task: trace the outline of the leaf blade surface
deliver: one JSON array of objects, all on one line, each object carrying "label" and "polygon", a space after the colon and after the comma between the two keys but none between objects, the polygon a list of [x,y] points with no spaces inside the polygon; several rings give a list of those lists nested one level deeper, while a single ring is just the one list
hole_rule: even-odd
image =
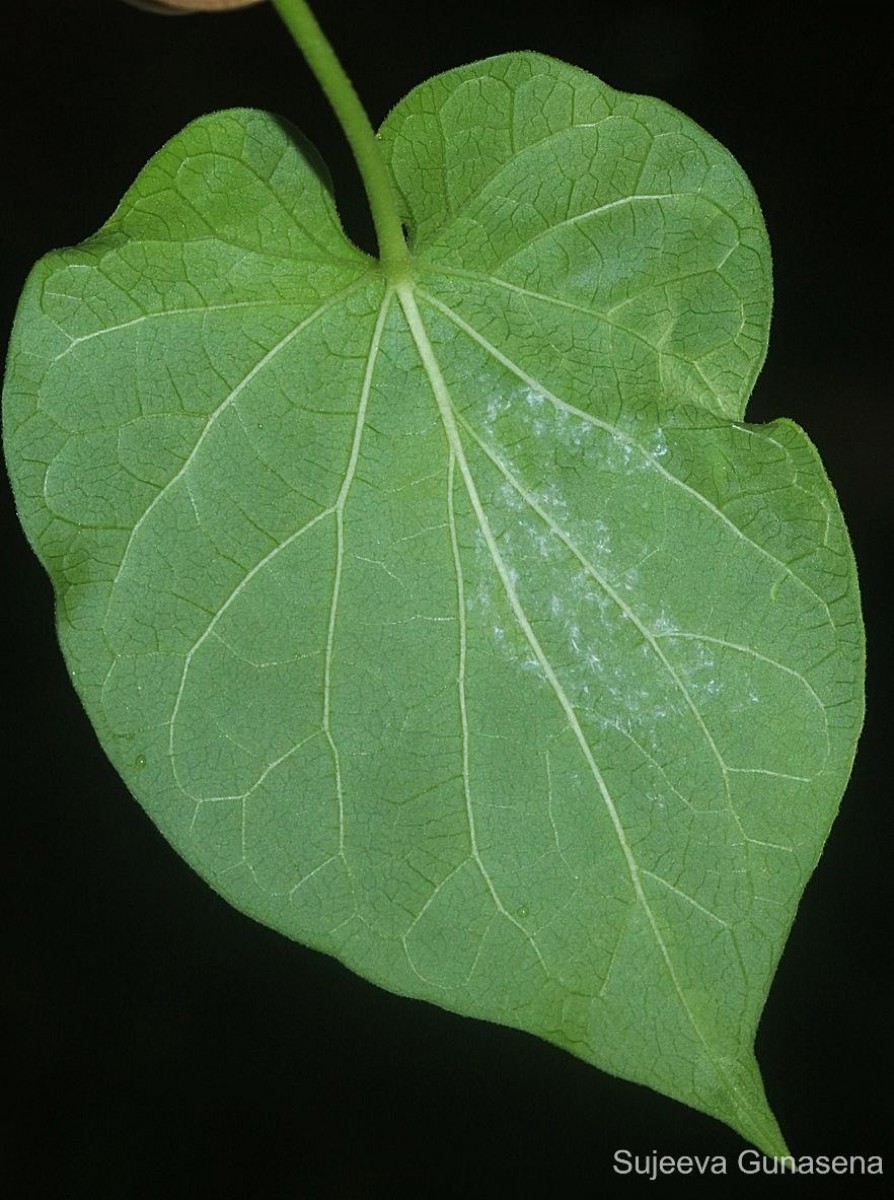
[{"label": "leaf blade surface", "polygon": [[96,239],[39,263],[22,303],[7,390],[7,452],[25,527],[57,585],[60,637],[73,678],[110,757],[164,834],[209,882],[243,910],[394,990],[539,1033],[604,1068],[655,1087],[719,1117],[771,1152],[782,1146],[752,1054],[756,1024],[802,888],[817,859],[847,778],[860,718],[861,630],[851,552],[834,496],[808,439],[788,421],[749,427],[740,418],[764,354],[771,302],[769,256],[758,206],[740,169],[707,135],[659,102],[622,96],[581,72],[535,55],[512,55],[448,73],[415,89],[381,131],[411,231],[415,278],[396,287],[343,238],[319,162],[270,116],[243,111],[196,121],[156,157]]}]

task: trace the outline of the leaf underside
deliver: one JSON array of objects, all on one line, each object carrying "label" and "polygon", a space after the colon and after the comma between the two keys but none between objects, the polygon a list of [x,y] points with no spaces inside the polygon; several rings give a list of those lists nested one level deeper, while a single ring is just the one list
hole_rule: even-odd
[{"label": "leaf underside", "polygon": [[411,239],[413,279],[395,288],[342,234],[321,163],[296,133],[268,114],[238,109],[198,120],[160,151],[95,238],[41,260],[28,282],[16,322],[6,387],[5,446],[23,523],[57,590],[59,635],[72,677],[108,755],[163,834],[212,886],[243,911],[395,991],[539,1034],[606,1070],[643,1083],[722,1119],[769,1153],[783,1148],[752,1053],[756,1025],[801,892],[819,856],[848,775],[861,719],[862,640],[855,572],[843,520],[813,446],[793,423],[743,424],[744,407],[765,352],[771,302],[770,256],[757,202],[738,164],[702,130],[658,101],[619,94],[583,72],[535,54],[510,54],[427,81],[394,109],[381,132]]}]

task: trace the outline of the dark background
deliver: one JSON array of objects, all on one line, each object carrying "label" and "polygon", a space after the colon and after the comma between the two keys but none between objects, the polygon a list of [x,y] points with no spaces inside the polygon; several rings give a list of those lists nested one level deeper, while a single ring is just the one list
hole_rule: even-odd
[{"label": "dark background", "polygon": [[[9,1053],[1,1077],[6,1103],[0,1170],[15,1197],[351,1197],[407,1195],[622,1195],[638,1183],[612,1176],[612,1151],[727,1154],[732,1175],[725,1190],[752,1195],[759,1182],[736,1177],[739,1138],[717,1123],[642,1088],[604,1075],[530,1036],[458,1017],[386,993],[229,909],[166,846],[106,761],[68,682],[53,635],[51,589],[18,528],[7,488],[2,505],[7,642],[3,883],[10,920],[0,964]],[[816,876],[809,886],[767,1006],[757,1045],[770,1099],[795,1153],[890,1153],[891,990],[881,972],[890,968],[892,805],[885,772],[887,620],[893,596],[883,571],[892,529],[889,275],[889,47],[867,5],[850,4],[819,17],[808,4],[551,1],[538,15],[489,0],[342,2],[318,0],[315,8],[377,122],[411,86],[437,71],[505,50],[536,48],[587,68],[621,89],[659,95],[701,123],[739,157],[761,198],[775,253],[776,306],[769,358],[748,411],[752,421],[788,414],[811,432],[839,492],[860,563],[870,647],[869,715],[852,782]],[[325,103],[269,6],[217,17],[161,18],[106,0],[5,0],[0,15],[4,213],[0,230],[4,337],[28,268],[47,249],[81,240],[102,224],[149,155],[193,117],[216,108],[249,104],[287,114],[327,154],[348,231],[371,249],[359,186]],[[872,1180],[856,1181],[851,1194],[877,1192]],[[805,1181],[775,1179],[773,1189],[804,1188]],[[834,1190],[834,1181],[818,1180],[811,1194]]]}]

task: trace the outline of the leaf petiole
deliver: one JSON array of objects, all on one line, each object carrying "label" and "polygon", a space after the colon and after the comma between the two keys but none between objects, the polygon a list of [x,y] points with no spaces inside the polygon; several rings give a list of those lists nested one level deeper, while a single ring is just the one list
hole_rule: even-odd
[{"label": "leaf petiole", "polygon": [[398,211],[393,185],[372,126],[354,87],[305,0],[271,0],[289,30],[333,108],[354,154],[366,191],[376,232],[382,269],[388,279],[395,285],[407,280],[410,272],[410,259]]}]

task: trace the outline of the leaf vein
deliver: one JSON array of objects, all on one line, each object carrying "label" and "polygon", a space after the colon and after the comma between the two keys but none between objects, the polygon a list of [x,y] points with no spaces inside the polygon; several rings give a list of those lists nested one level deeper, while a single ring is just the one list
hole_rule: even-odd
[{"label": "leaf vein", "polygon": [[161,488],[135,523],[130,533],[109,591],[109,608],[116,587],[124,572],[133,546],[141,530],[155,508],[171,490],[185,475],[195,460],[211,429],[223,414],[258,375],[296,338],[327,312],[362,286],[362,281],[341,290],[314,311],[274,345],[228,394],[209,416],[192,450],[172,477]]},{"label": "leaf vein", "polygon": [[498,362],[528,386],[539,393],[556,408],[607,433],[640,455],[650,466],[673,486],[680,489],[705,508],[736,536],[762,556],[779,567],[794,584],[804,590],[818,602],[826,615],[829,625],[833,624],[828,604],[818,592],[793,572],[789,564],[778,558],[763,546],[753,540],[720,509],[701,493],[667,470],[654,454],[642,447],[635,439],[613,424],[561,399],[491,343],[477,330],[452,309],[426,290],[419,288],[418,292],[427,302],[478,344]]}]

